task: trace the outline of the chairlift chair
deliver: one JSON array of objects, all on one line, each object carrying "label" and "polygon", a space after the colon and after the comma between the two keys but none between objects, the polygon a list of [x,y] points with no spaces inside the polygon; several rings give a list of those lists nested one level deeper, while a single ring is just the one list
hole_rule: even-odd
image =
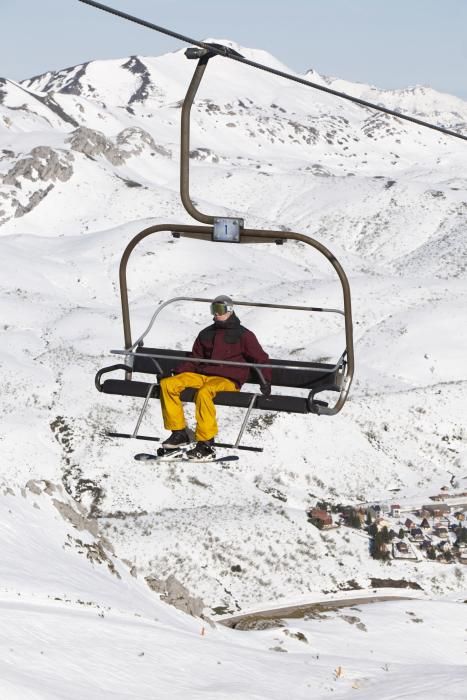
[{"label": "chairlift chair", "polygon": [[[175,297],[164,302],[156,309],[146,330],[133,343],[131,331],[126,273],[128,261],[135,247],[144,239],[153,234],[169,233],[175,238],[190,238],[220,244],[266,244],[281,245],[287,241],[298,241],[309,245],[327,258],[340,279],[343,296],[343,309],[261,303],[243,300],[234,300],[235,306],[242,306],[339,314],[344,317],[345,331],[345,348],[334,364],[273,359],[268,364],[230,363],[249,367],[251,373],[246,383],[260,385],[264,380],[261,369],[272,368],[272,386],[293,389],[293,395],[273,393],[267,398],[256,392],[219,392],[214,399],[214,404],[246,409],[237,439],[232,445],[216,444],[241,449],[262,450],[241,445],[240,441],[252,410],[334,416],[341,410],[347,398],[354,373],[354,358],[350,287],[343,268],[333,254],[317,240],[300,233],[285,231],[249,229],[244,227],[243,219],[236,217],[218,217],[202,213],[194,206],[189,193],[190,114],[192,105],[209,60],[216,54],[204,48],[188,48],[184,54],[190,59],[199,59],[182,106],[181,127],[180,189],[182,203],[189,214],[204,225],[184,225],[162,224],[149,227],[137,234],[126,247],[121,259],[119,275],[124,337],[124,350],[111,350],[111,354],[123,356],[123,362],[99,369],[94,380],[99,392],[142,398],[144,402],[132,434],[107,433],[114,436],[159,440],[158,438],[139,435],[139,429],[150,399],[160,397],[159,379],[172,373],[180,362],[190,356],[190,352],[164,348],[144,347],[144,340],[156,321],[161,311],[170,304],[181,301],[210,303],[211,299],[195,297]],[[338,393],[334,405],[315,397],[325,391]],[[182,401],[194,401],[195,389],[185,389],[181,395]],[[137,374],[154,375],[154,381],[134,378]],[[104,376],[117,371],[124,372],[124,377]],[[219,361],[202,359],[198,362],[215,364]],[[222,47],[227,53],[234,50]],[[230,364],[223,359],[221,364]],[[298,396],[296,390],[303,390]]]}]

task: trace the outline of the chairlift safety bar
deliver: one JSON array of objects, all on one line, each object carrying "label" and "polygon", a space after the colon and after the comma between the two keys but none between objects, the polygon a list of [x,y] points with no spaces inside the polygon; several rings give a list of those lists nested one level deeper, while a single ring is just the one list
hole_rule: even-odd
[{"label": "chairlift safety bar", "polygon": [[[233,306],[241,306],[276,309],[297,310],[315,312],[335,313],[345,315],[343,310],[331,308],[275,304],[250,302],[233,300]],[[137,347],[141,345],[144,339],[152,328],[159,313],[170,304],[180,301],[187,301],[207,303],[211,303],[213,299],[209,298],[190,297],[179,296],[170,299],[160,304],[154,313],[146,329],[133,344],[129,350],[133,350]]]},{"label": "chairlift safety bar", "polygon": [[[118,355],[122,355],[130,357],[145,357],[150,358],[176,360],[182,362],[193,362],[199,364],[227,365],[231,366],[246,367],[254,369],[260,369],[265,368],[278,369],[277,365],[262,363],[255,363],[239,362],[224,360],[216,360],[201,358],[196,358],[188,356],[168,355],[163,355],[155,353],[137,352],[129,349],[125,350],[116,349],[110,351],[111,354]],[[345,350],[336,364],[327,369],[322,371],[326,373],[331,373],[344,364]],[[305,365],[298,366],[294,365],[280,365],[280,369],[288,369],[300,371],[314,368],[310,365],[309,367]]]}]

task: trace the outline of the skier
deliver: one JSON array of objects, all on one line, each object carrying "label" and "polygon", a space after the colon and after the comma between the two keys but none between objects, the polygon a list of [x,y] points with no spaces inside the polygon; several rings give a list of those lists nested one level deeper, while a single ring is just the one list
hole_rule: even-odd
[{"label": "skier", "polygon": [[[223,391],[238,391],[248,378],[250,368],[225,364],[207,364],[191,362],[187,360],[177,367],[174,376],[163,378],[160,382],[160,399],[164,424],[165,428],[173,432],[161,445],[167,450],[177,449],[190,443],[180,394],[186,388],[198,389],[195,396],[196,416],[196,446],[184,454],[188,459],[205,460],[215,459],[215,452],[213,448],[214,437],[218,431],[215,408],[213,400],[217,393]],[[232,299],[224,295],[215,297],[210,307],[214,323],[201,331],[194,343],[191,356],[195,358],[235,362],[268,363],[269,357],[259,343],[255,335],[241,324],[234,311]],[[262,368],[264,382],[260,386],[261,392],[265,397],[271,394],[271,368]]]}]

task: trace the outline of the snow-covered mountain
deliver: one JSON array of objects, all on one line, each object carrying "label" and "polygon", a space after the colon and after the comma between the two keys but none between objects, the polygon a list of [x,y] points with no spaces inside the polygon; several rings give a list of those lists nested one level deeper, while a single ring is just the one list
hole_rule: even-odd
[{"label": "snow-covered mountain", "polygon": [[[227,470],[207,465],[142,465],[133,461],[133,454],[154,445],[105,439],[105,429],[133,430],[140,401],[97,394],[92,383],[96,369],[113,361],[106,350],[123,346],[117,281],[120,256],[131,237],[151,223],[192,223],[182,208],[178,192],[180,107],[194,67],[181,53],[92,62],[16,83],[0,79],[1,366],[3,379],[0,440],[3,484],[17,495],[8,495],[9,509],[30,521],[18,491],[31,479],[57,484],[97,521],[118,560],[125,559],[138,577],[166,581],[172,574],[205,604],[206,615],[287,601],[335,597],[355,583],[367,592],[376,579],[405,580],[421,586],[420,618],[449,614],[447,603],[428,603],[432,596],[466,597],[466,566],[394,559],[387,565],[369,558],[368,539],[345,527],[323,533],[307,522],[305,510],[319,499],[345,504],[396,499],[404,506],[423,503],[447,484],[467,490],[465,345],[467,181],[463,143],[219,58],[211,60],[194,106],[191,141],[191,193],[199,209],[210,214],[244,216],[247,227],[289,228],[318,238],[335,253],[346,270],[352,286],[357,369],[352,394],[342,413],[335,418],[258,414],[244,440],[265,447],[263,454],[242,453],[239,463]],[[133,334],[141,333],[158,302],[179,295],[211,297],[224,292],[237,299],[334,307],[342,305],[340,289],[331,267],[299,244],[280,247],[242,246],[234,249],[165,236],[145,242],[130,260],[129,279]],[[271,356],[307,360],[338,356],[344,347],[343,325],[331,316],[252,310],[239,312],[242,322],[254,329]],[[467,133],[467,102],[423,87],[386,91],[309,73],[310,80]],[[202,305],[183,305],[163,313],[153,335],[161,345],[188,349],[196,332],[211,320]],[[219,408],[222,438],[235,438],[241,412]],[[141,432],[161,435],[160,408],[154,401]],[[283,68],[272,56],[226,42],[251,59]],[[313,668],[315,697],[325,697],[336,688]],[[328,637],[315,620],[309,623],[317,655]],[[277,629],[255,642],[262,650],[283,644]],[[388,619],[384,606],[361,623],[374,630]],[[406,634],[408,615],[402,602],[393,634]],[[337,668],[342,649],[333,646],[326,664]],[[460,697],[460,675],[453,674],[449,697]],[[2,584],[8,598],[19,584],[12,577]],[[343,622],[334,616],[327,624],[337,635]],[[257,697],[276,697],[258,682]],[[462,605],[453,603],[453,618],[464,615]],[[373,691],[353,669],[351,679]],[[425,638],[422,632],[409,638],[415,647]]]}]

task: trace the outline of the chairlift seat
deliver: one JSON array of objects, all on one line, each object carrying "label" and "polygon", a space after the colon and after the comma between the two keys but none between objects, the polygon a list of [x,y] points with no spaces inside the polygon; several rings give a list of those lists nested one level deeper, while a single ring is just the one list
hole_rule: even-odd
[{"label": "chairlift seat", "polygon": [[[258,396],[253,407],[258,409],[291,413],[306,413],[315,412],[314,406],[327,406],[325,402],[310,399],[310,391],[313,395],[324,390],[340,392],[341,367],[330,364],[271,359],[268,364],[274,365],[272,372],[272,387],[276,386],[307,390],[307,396],[272,394],[268,397]],[[185,357],[189,358],[191,353],[185,351],[155,348],[138,348],[134,357],[133,369],[122,364],[109,366],[98,371],[96,375],[96,388],[103,393],[147,398],[152,382],[132,379],[119,379],[109,378],[101,382],[102,375],[118,369],[139,373],[156,375],[157,379],[150,394],[150,398],[160,398],[160,388],[158,382],[160,376],[170,376],[182,360],[172,360],[169,356]],[[253,392],[244,391],[234,392],[222,391],[215,396],[213,404],[243,408],[248,408],[253,397]],[[196,389],[185,389],[181,394],[181,400],[185,402],[194,402]],[[246,383],[259,385],[259,379],[255,371],[251,371]],[[157,359],[145,356],[149,353],[157,355]],[[137,356],[143,352],[144,356]]]}]

